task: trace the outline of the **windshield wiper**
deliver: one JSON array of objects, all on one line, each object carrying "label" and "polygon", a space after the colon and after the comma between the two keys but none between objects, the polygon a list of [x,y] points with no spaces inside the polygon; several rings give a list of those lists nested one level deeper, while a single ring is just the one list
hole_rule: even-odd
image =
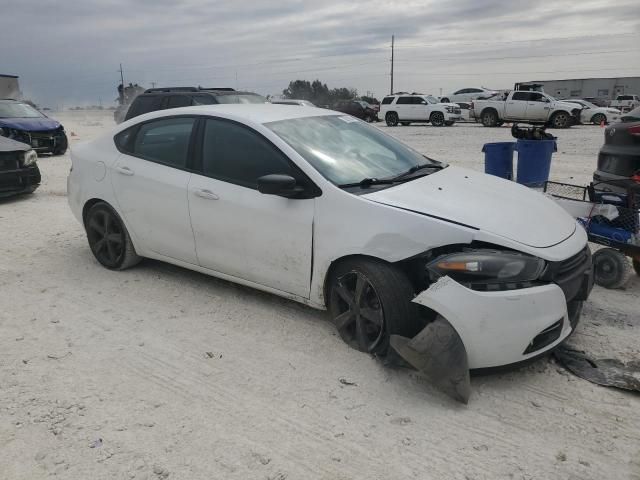
[{"label": "windshield wiper", "polygon": [[392,178],[392,180],[397,180],[410,175],[418,171],[425,169],[429,169],[440,170],[446,167],[440,164],[420,164],[412,167],[408,170]]},{"label": "windshield wiper", "polygon": [[337,185],[341,188],[347,188],[356,187],[367,188],[373,185],[379,185],[392,184],[398,181],[394,179],[365,178],[360,181],[355,183],[352,183]]}]

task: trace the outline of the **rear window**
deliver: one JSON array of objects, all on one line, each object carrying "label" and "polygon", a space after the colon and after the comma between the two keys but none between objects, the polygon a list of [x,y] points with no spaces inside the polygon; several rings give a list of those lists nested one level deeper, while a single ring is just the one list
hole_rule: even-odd
[{"label": "rear window", "polygon": [[217,95],[216,100],[221,104],[256,104],[267,103],[266,99],[260,95],[254,94],[233,94],[231,95]]},{"label": "rear window", "polygon": [[620,95],[622,96],[618,96],[618,100],[633,100],[633,96],[629,95]]},{"label": "rear window", "polygon": [[133,102],[129,108],[126,117],[127,120],[136,116],[161,109],[161,103],[164,97],[158,96],[138,96]]},{"label": "rear window", "polygon": [[381,103],[384,104],[391,104],[393,101],[394,97],[390,96],[391,97],[385,97],[382,101]]}]

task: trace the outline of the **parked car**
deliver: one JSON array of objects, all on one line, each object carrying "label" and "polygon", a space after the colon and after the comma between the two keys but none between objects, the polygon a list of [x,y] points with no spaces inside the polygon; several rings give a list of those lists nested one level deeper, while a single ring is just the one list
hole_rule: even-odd
[{"label": "parked car", "polygon": [[606,99],[602,98],[592,97],[585,97],[581,99],[584,100],[593,104],[599,107],[609,107],[610,101]]},{"label": "parked car", "polygon": [[267,99],[255,93],[236,91],[231,88],[171,87],[167,88],[152,88],[137,96],[133,101],[127,111],[124,120],[128,120],[142,114],[154,111],[197,105],[240,103],[267,103]]},{"label": "parked car", "polygon": [[32,149],[30,145],[0,136],[0,197],[5,197],[14,195],[34,192],[38,187],[41,181],[41,175],[37,163],[37,153]]},{"label": "parked car", "polygon": [[581,123],[591,123],[595,125],[599,125],[603,122],[607,124],[619,121],[621,114],[620,110],[613,108],[604,108],[582,99],[568,99],[563,101],[577,104],[582,108],[580,116]]},{"label": "parked car", "polygon": [[396,94],[384,97],[381,103],[380,114],[388,126],[395,126],[399,123],[404,126],[414,122],[429,122],[435,126],[451,126],[457,121],[462,119],[460,106],[453,103],[441,103],[434,97],[430,95],[414,94]]},{"label": "parked car", "polygon": [[640,97],[637,95],[618,95],[615,100],[610,103],[610,107],[619,109],[623,112],[631,111],[640,105]]},{"label": "parked car", "polygon": [[29,145],[38,153],[50,153],[54,155],[63,155],[68,147],[68,140],[63,126],[57,121],[48,117],[27,103],[15,100],[0,100],[0,135]]},{"label": "parked car", "polygon": [[289,99],[281,99],[277,100],[270,100],[270,103],[274,104],[289,105],[305,106],[310,107],[315,107],[315,105],[311,102],[307,100]]},{"label": "parked car", "polygon": [[503,122],[520,122],[534,124],[541,124],[556,128],[567,128],[580,122],[580,115],[582,108],[573,103],[559,101],[543,92],[533,91],[510,91],[504,99],[497,96],[488,100],[475,100],[472,104],[472,116],[481,122],[486,127],[500,126]]},{"label": "parked car", "polygon": [[[513,182],[432,160],[372,126],[342,113],[307,107],[288,109],[275,105],[218,105],[159,111],[141,116],[94,140],[74,148],[68,182],[68,200],[73,213],[86,230],[89,247],[100,264],[111,270],[124,270],[149,257],[253,287],[328,311],[343,341],[362,352],[382,355],[420,333],[443,343],[441,351],[459,353],[458,361],[438,364],[465,370],[500,366],[534,358],[558,346],[574,329],[592,285],[592,266],[585,232],[556,202]],[[435,324],[438,335],[430,336]]]},{"label": "parked car", "polygon": [[379,120],[378,113],[373,106],[366,102],[361,100],[346,100],[337,102],[333,107],[334,110],[348,114],[370,123]]},{"label": "parked car", "polygon": [[[609,126],[605,129],[604,138],[605,142],[600,151],[598,157],[597,169],[593,176],[594,182],[597,182],[628,179],[635,175],[640,175],[640,106],[621,117],[620,122]],[[620,191],[625,191],[621,187]]]},{"label": "parked car", "polygon": [[474,119],[470,117],[471,106],[471,102],[456,102],[456,104],[460,107],[461,113],[461,118],[459,121],[469,122],[470,121],[475,121]]},{"label": "parked car", "polygon": [[473,88],[464,88],[456,91],[448,95],[444,95],[441,99],[441,103],[447,103],[470,102],[481,97],[490,97],[494,95],[499,92],[497,90],[487,89],[483,87],[479,88],[475,87]]}]

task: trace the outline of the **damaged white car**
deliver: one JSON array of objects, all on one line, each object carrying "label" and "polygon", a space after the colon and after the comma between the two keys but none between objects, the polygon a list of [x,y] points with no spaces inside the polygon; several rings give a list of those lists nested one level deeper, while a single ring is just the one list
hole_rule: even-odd
[{"label": "damaged white car", "polygon": [[152,112],[121,124],[109,135],[73,149],[67,196],[72,210],[86,230],[90,248],[100,264],[119,271],[132,266],[143,257],[154,258],[277,294],[329,312],[340,334],[350,347],[383,356],[394,348],[406,361],[423,371],[449,393],[466,402],[468,395],[468,370],[502,366],[528,360],[554,348],[573,331],[593,284],[591,258],[584,230],[556,203],[515,183],[437,162],[424,156],[372,126],[342,113],[308,107],[263,105],[215,105]]}]

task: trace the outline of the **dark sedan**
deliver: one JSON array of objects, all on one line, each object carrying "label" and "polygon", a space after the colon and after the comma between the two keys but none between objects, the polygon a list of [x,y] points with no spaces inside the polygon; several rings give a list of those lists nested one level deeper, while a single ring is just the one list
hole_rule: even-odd
[{"label": "dark sedan", "polygon": [[66,152],[68,145],[68,140],[63,127],[59,122],[48,117],[27,103],[14,100],[0,100],[0,136],[28,144],[38,153],[49,153],[55,155],[62,155]]},{"label": "dark sedan", "polygon": [[378,113],[372,105],[364,101],[358,100],[339,101],[333,106],[333,110],[349,114],[367,122],[371,122],[378,121]]},{"label": "dark sedan", "polygon": [[18,194],[31,193],[39,186],[41,179],[40,171],[37,165],[37,154],[29,145],[9,139],[0,136],[0,197],[5,197]]},{"label": "dark sedan", "polygon": [[597,169],[594,173],[594,182],[598,182],[627,179],[640,174],[640,106],[621,117],[621,122],[608,126],[605,130],[605,143],[599,152]]}]

